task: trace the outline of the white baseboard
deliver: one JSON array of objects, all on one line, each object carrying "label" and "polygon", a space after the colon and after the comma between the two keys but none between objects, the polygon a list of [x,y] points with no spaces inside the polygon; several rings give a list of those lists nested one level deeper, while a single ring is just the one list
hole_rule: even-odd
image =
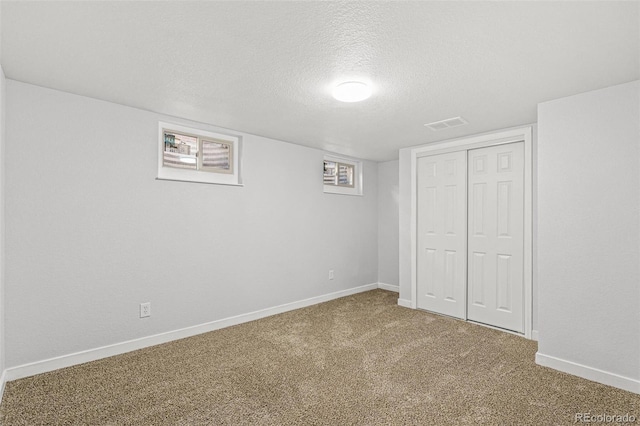
[{"label": "white baseboard", "polygon": [[538,341],[538,330],[532,330],[531,333],[531,340]]},{"label": "white baseboard", "polygon": [[378,288],[381,289],[394,292],[399,293],[399,286],[397,285],[388,284],[384,283],[378,282]]},{"label": "white baseboard", "polygon": [[378,288],[378,283],[373,283],[281,305],[206,323],[150,336],[83,351],[9,368],[2,373],[3,382],[14,380],[63,368],[101,359],[160,344],[232,326],[328,301]]},{"label": "white baseboard", "polygon": [[0,402],[2,402],[4,392],[6,383],[7,381],[7,371],[5,370],[3,370],[0,376]]},{"label": "white baseboard", "polygon": [[398,305],[404,307],[412,309],[411,303],[411,301],[406,299],[400,299],[399,297],[398,301]]},{"label": "white baseboard", "polygon": [[635,393],[640,394],[640,381],[601,370],[591,367],[568,361],[551,356],[542,354],[537,351],[535,359],[537,364],[587,379],[596,382],[622,389]]}]

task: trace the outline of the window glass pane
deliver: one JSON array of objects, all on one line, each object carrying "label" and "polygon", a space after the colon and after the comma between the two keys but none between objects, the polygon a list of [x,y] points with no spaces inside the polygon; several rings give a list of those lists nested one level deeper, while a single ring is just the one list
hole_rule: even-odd
[{"label": "window glass pane", "polygon": [[354,171],[354,166],[345,164],[338,163],[339,168],[338,175],[338,185],[342,186],[346,186],[353,187]]},{"label": "window glass pane", "polygon": [[362,196],[362,162],[347,158],[335,157],[331,155],[326,155],[323,160],[324,167],[323,184],[323,192],[332,194],[355,195]]},{"label": "window glass pane", "polygon": [[337,185],[337,163],[324,160],[324,184],[329,185]]},{"label": "window glass pane", "polygon": [[197,169],[197,161],[198,141],[196,137],[191,136],[169,131],[164,131],[164,141],[163,164],[165,166],[186,169]]},{"label": "window glass pane", "polygon": [[225,170],[230,170],[231,166],[231,149],[230,144],[204,140],[202,142],[202,165],[206,168],[215,168]]}]

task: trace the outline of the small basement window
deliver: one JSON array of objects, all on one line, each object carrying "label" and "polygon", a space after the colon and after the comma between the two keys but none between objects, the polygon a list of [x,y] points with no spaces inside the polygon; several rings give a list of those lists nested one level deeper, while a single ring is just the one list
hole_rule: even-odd
[{"label": "small basement window", "polygon": [[347,164],[338,162],[325,160],[324,163],[324,184],[329,185],[353,188],[354,186],[354,172],[355,166],[351,164]]},{"label": "small basement window", "polygon": [[326,155],[324,159],[323,170],[324,193],[329,193],[349,195],[362,195],[362,169],[360,161]]},{"label": "small basement window", "polygon": [[191,128],[169,123],[160,123],[159,129],[160,139],[158,173],[158,179],[233,185],[240,185],[239,167],[240,137],[236,136],[219,134],[199,129]]}]

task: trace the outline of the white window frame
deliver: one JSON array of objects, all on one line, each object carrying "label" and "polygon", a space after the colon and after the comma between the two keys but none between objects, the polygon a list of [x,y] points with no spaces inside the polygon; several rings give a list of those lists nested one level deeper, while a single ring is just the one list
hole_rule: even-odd
[{"label": "white window frame", "polygon": [[324,193],[346,195],[350,195],[363,196],[363,179],[362,162],[354,159],[328,154],[324,156],[323,163],[324,168],[324,161],[328,161],[353,166],[354,171],[353,182],[353,186],[348,186],[324,184],[324,175],[323,178],[323,189]]},{"label": "white window frame", "polygon": [[[158,165],[157,180],[165,180],[242,186],[240,175],[241,136],[222,134],[198,128],[194,128],[167,122],[159,122],[158,131]],[[213,168],[207,168],[196,170],[175,168],[168,166],[164,166],[164,131],[171,131],[201,138],[207,141],[230,144],[231,168],[229,171],[225,170],[216,170]],[[201,168],[202,154],[200,154],[198,160],[198,166]]]}]

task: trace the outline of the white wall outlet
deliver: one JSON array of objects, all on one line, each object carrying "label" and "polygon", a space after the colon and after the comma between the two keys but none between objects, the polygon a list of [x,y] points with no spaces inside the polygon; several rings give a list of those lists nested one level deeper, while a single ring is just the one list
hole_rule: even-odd
[{"label": "white wall outlet", "polygon": [[329,280],[333,280],[334,278],[334,270],[330,269],[332,270],[329,270]]},{"label": "white wall outlet", "polygon": [[151,309],[150,302],[145,302],[147,303],[141,303],[140,306],[140,318],[149,317],[151,314]]}]

